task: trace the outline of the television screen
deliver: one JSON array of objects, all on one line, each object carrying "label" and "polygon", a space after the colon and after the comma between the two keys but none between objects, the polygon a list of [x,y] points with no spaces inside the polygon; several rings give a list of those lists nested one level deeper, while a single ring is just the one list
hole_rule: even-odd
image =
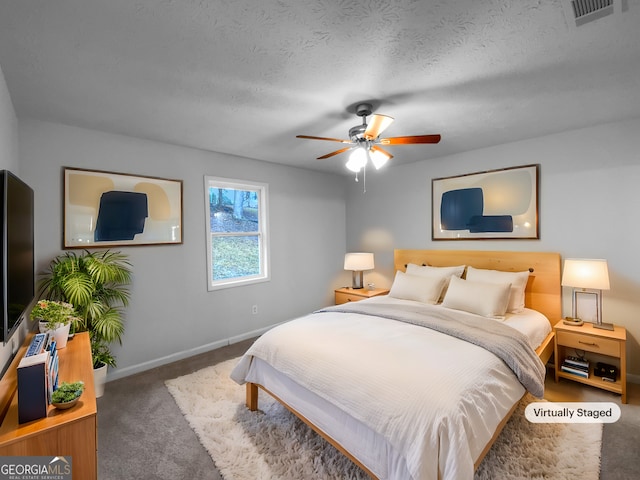
[{"label": "television screen", "polygon": [[0,183],[2,190],[0,197],[2,201],[2,215],[1,266],[2,280],[1,297],[3,318],[2,325],[2,340],[6,343],[21,321],[22,317],[35,295],[34,252],[34,195],[32,189],[9,171],[5,170],[0,172],[2,177]]}]

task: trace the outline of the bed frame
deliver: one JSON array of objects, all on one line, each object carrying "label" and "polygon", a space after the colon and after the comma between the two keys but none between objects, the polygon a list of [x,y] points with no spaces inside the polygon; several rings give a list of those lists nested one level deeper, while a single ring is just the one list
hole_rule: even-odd
[{"label": "bed frame", "polygon": [[[419,265],[444,266],[466,265],[476,268],[516,272],[528,270],[530,275],[525,292],[525,306],[540,311],[548,318],[552,326],[561,319],[561,259],[559,253],[539,252],[530,252],[459,250],[394,250],[394,270],[405,271],[407,264],[412,263]],[[260,388],[273,397],[317,433],[366,472],[373,480],[376,476],[337,442],[306,418],[262,385],[246,383],[246,407],[252,411],[258,410],[258,392]],[[554,349],[553,341],[554,335],[552,331],[535,351],[545,365],[548,361]],[[490,449],[518,405],[518,401],[498,427],[492,438],[485,447],[474,465],[476,469]]]}]

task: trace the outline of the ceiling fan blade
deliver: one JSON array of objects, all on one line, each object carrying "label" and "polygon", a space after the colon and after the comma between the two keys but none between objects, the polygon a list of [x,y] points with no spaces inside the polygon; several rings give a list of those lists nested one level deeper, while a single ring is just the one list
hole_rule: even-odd
[{"label": "ceiling fan blade", "polygon": [[392,145],[415,144],[435,144],[440,142],[441,136],[438,134],[431,135],[406,136],[398,137],[392,137],[388,138],[380,139],[379,143],[383,145]]},{"label": "ceiling fan blade", "polygon": [[390,159],[393,158],[393,155],[376,145],[371,146],[371,150],[376,151],[378,151],[382,153]]},{"label": "ceiling fan blade", "polygon": [[321,140],[338,142],[343,143],[353,143],[349,140],[340,139],[325,137],[312,136],[304,135],[297,135],[296,138],[307,139]]},{"label": "ceiling fan blade", "polygon": [[324,159],[337,155],[346,151],[350,150],[353,147],[346,147],[330,153],[316,158],[319,160]]},{"label": "ceiling fan blade", "polygon": [[369,140],[372,140],[378,137],[394,120],[392,117],[378,114],[374,114],[371,119],[364,133],[364,137]]}]

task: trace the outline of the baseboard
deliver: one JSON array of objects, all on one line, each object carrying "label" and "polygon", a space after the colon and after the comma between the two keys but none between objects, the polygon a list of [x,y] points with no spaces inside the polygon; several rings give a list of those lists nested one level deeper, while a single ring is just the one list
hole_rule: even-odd
[{"label": "baseboard", "polygon": [[122,378],[171,363],[214,350],[222,347],[240,342],[248,339],[258,337],[278,324],[256,330],[217,341],[179,352],[138,364],[122,368],[118,368],[112,371],[110,368],[106,381],[108,382]]}]

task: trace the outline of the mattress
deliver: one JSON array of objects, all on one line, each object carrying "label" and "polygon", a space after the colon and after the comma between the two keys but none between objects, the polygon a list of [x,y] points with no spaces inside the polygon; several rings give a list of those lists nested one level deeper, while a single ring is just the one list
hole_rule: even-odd
[{"label": "mattress", "polygon": [[[404,479],[472,478],[473,466],[500,423],[524,393],[525,389],[509,369],[492,354],[472,345],[459,345],[460,341],[414,325],[390,326],[379,320],[348,314],[329,313],[323,320],[329,332],[341,328],[374,336],[379,328],[383,338],[408,335],[409,342],[420,346],[424,336],[435,347],[419,348],[419,362],[450,364],[453,371],[450,375],[430,371],[423,382],[415,378],[404,378],[403,389],[422,388],[426,406],[440,405],[431,409],[432,421],[441,422],[433,435],[452,437],[452,442],[443,442],[441,438],[433,438],[425,450],[434,449],[433,458],[438,458],[437,462],[418,459],[403,444],[404,439],[359,416],[356,407],[349,409],[348,403],[368,405],[364,397],[357,397],[359,392],[348,392],[351,396],[345,404],[336,401],[329,395],[300,384],[291,374],[286,375],[263,359],[248,353],[236,368],[231,376],[239,383],[250,382],[262,385],[345,448],[354,457],[380,479]],[[522,314],[510,314],[500,322],[524,334],[533,350],[550,332],[549,321],[538,312],[527,309]],[[390,378],[396,367],[398,377],[420,376],[420,370],[407,370],[406,362],[412,356],[404,356],[404,342],[401,350],[392,347],[373,354],[365,363],[375,365],[381,379]],[[492,375],[482,377],[469,372],[462,387],[454,377],[464,377],[467,368],[455,360],[468,356],[478,357],[470,362],[486,364]],[[410,305],[416,302],[385,297],[375,297],[364,302],[391,305]],[[456,406],[448,407],[449,397],[440,395],[435,398],[427,398],[435,391],[440,390],[461,398]],[[455,411],[455,426],[449,425],[450,419],[438,417],[438,409]],[[313,339],[321,344],[331,337],[321,338],[315,333]],[[332,345],[319,345],[318,349],[332,352]],[[299,320],[306,321],[317,320],[309,316]],[[383,414],[393,417],[393,409]],[[343,354],[341,349],[332,353],[339,356]],[[455,311],[457,315],[474,315]],[[363,346],[362,354],[371,349]]]}]

